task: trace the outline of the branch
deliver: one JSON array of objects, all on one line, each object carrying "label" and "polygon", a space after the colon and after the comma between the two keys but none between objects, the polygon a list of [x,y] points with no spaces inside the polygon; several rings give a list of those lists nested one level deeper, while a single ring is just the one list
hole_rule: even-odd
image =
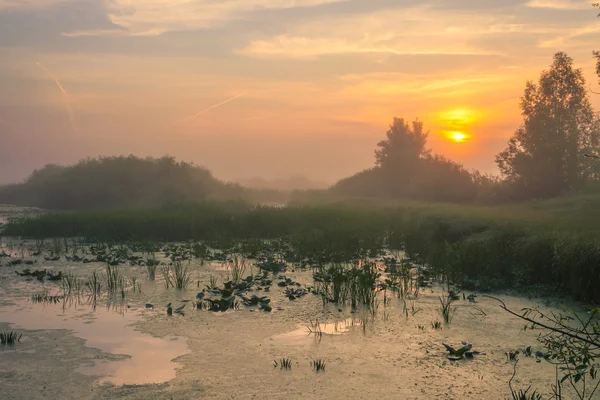
[{"label": "branch", "polygon": [[600,156],[593,155],[584,153],[585,158],[586,157],[600,159]]},{"label": "branch", "polygon": [[487,295],[480,295],[483,297],[487,297],[497,301],[501,304],[501,308],[502,308],[509,313],[521,319],[543,328],[547,329],[554,332],[565,335],[572,338],[583,342],[600,349],[600,343],[594,341],[576,334],[550,326],[534,320],[530,318],[518,314],[509,309],[503,301],[495,297]]}]

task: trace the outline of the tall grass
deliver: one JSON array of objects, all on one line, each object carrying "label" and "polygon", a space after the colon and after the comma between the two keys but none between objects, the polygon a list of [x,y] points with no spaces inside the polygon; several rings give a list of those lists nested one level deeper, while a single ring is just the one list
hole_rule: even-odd
[{"label": "tall grass", "polygon": [[176,261],[171,264],[163,267],[162,272],[166,288],[173,287],[179,289],[186,289],[189,285],[192,280],[192,276],[189,270],[187,265],[180,261]]},{"label": "tall grass", "polygon": [[[51,213],[36,217],[12,220],[4,227],[4,235],[28,237],[36,239],[75,237],[107,242],[142,241],[201,241],[207,243],[223,243],[225,238],[230,242],[252,238],[271,239],[285,238],[300,258],[312,265],[347,265],[387,247],[392,250],[402,248],[413,263],[428,266],[432,275],[465,288],[488,290],[537,284],[551,285],[582,300],[600,302],[600,276],[596,267],[600,264],[600,225],[593,222],[600,208],[588,204],[600,205],[600,198],[594,196],[593,201],[588,198],[576,198],[573,202],[561,201],[537,202],[526,206],[480,207],[464,207],[433,204],[428,205],[404,204],[396,206],[375,207],[339,204],[308,207],[269,208],[261,207],[251,209],[201,205],[173,208],[120,210],[67,213]],[[348,293],[340,271],[332,270],[328,298],[339,302],[353,296],[359,304],[359,292]],[[415,296],[418,288],[408,274],[399,273],[397,279],[401,284],[402,292]]]},{"label": "tall grass", "polygon": [[238,283],[243,279],[246,268],[246,262],[245,258],[236,255],[229,263],[229,268],[231,272],[233,282]]}]

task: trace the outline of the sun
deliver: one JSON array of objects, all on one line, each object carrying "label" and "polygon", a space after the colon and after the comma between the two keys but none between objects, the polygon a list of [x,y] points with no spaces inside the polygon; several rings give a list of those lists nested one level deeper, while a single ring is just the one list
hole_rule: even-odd
[{"label": "sun", "polygon": [[438,119],[440,123],[440,127],[446,130],[442,130],[442,134],[449,140],[456,143],[464,143],[472,137],[467,133],[471,129],[473,124],[477,121],[478,117],[477,113],[475,110],[467,108],[457,108],[447,111],[438,113]]},{"label": "sun", "polygon": [[466,134],[462,132],[456,131],[454,132],[448,132],[447,137],[451,140],[457,143],[460,143],[464,142],[469,138],[467,134]]}]

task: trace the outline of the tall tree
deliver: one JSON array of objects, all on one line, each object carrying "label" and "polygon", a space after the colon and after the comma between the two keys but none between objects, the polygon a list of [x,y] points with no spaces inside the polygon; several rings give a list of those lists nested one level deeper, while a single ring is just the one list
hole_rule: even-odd
[{"label": "tall tree", "polygon": [[418,160],[427,156],[431,152],[425,148],[429,132],[425,132],[423,128],[423,122],[416,120],[412,122],[412,126],[403,118],[399,118],[395,117],[386,134],[387,139],[381,141],[376,145],[380,148],[375,150],[376,165],[385,168],[392,168],[403,167],[413,165]]},{"label": "tall tree", "polygon": [[502,174],[511,182],[525,189],[524,193],[531,197],[554,196],[566,191],[578,188],[591,175],[590,162],[583,154],[598,141],[594,114],[588,98],[582,71],[573,67],[573,60],[564,52],[555,53],[554,61],[549,70],[543,71],[538,83],[528,82],[520,105],[524,120],[522,125],[509,140],[507,148],[496,156],[496,161]]}]

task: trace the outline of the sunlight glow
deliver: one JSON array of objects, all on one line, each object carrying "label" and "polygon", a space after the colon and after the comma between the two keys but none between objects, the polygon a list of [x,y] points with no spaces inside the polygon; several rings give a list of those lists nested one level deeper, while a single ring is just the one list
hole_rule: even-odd
[{"label": "sunlight glow", "polygon": [[446,132],[446,136],[448,139],[457,143],[462,143],[466,141],[469,137],[468,135],[462,132],[456,131],[452,131],[454,132]]},{"label": "sunlight glow", "polygon": [[460,108],[440,113],[439,115],[442,122],[450,127],[463,127],[468,126],[475,122],[476,118],[474,110]]}]

